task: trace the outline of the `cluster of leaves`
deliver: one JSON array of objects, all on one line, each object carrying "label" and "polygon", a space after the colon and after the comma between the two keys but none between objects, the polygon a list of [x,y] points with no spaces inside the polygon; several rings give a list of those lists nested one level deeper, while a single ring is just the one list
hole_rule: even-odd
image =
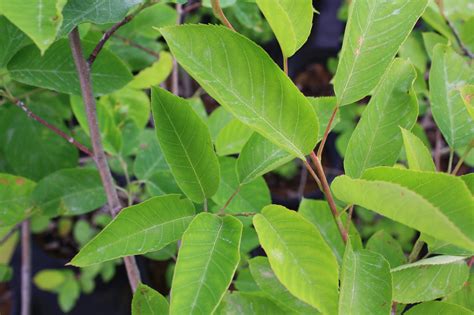
[{"label": "cluster of leaves", "polygon": [[[169,269],[170,300],[141,283],[133,296],[132,314],[388,314],[473,313],[472,274],[466,261],[474,255],[474,175],[455,176],[460,167],[452,167],[456,156],[470,166],[473,162],[474,128],[473,106],[474,67],[472,63],[474,12],[469,1],[393,0],[353,0],[347,10],[348,22],[333,79],[335,97],[306,97],[258,44],[248,38],[264,43],[274,32],[286,61],[305,44],[313,24],[312,0],[221,0],[221,5],[238,32],[216,25],[190,24],[175,26],[179,16],[173,4],[187,1],[74,0],[20,1],[0,0],[0,62],[2,99],[0,117],[0,236],[7,238],[0,246],[0,279],[7,281],[12,276],[8,264],[18,239],[15,226],[28,219],[35,234],[51,230],[52,221],[59,236],[72,235],[80,250],[70,263],[81,269],[44,270],[34,276],[37,287],[57,294],[62,310],[70,311],[81,292],[92,293],[96,276],[109,281],[122,257],[141,255],[158,260],[176,259]],[[117,179],[117,188],[128,205],[114,218],[97,209],[106,208],[107,198],[99,173],[89,156],[80,157],[79,151],[50,128],[29,119],[33,112],[70,137],[90,148],[90,132],[79,81],[67,36],[77,26],[87,58],[111,25],[129,16],[134,16],[112,36],[91,66],[91,79],[97,103],[97,118],[109,163]],[[313,158],[317,181],[328,201],[303,199],[297,212],[272,203],[269,187],[262,176],[296,160],[312,170],[306,156]],[[173,58],[220,106],[208,115],[199,95],[184,99],[159,86],[173,70]],[[344,161],[345,174],[335,178],[329,187],[318,155],[312,152],[320,142],[320,154],[330,129],[338,134],[336,145]],[[449,168],[446,174],[434,163],[428,138],[419,122],[432,121],[448,146]],[[203,7],[188,19],[198,23],[219,1],[202,1]],[[267,257],[252,257],[251,251],[261,245]],[[422,244],[427,243],[427,255],[418,261]],[[354,206],[361,225],[350,222]],[[412,251],[412,239],[418,232],[420,236]],[[421,16],[424,25],[412,30]]]}]

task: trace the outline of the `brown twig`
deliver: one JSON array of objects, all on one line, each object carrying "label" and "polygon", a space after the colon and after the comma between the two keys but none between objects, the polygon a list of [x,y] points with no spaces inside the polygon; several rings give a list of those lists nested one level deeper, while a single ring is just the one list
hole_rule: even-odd
[{"label": "brown twig", "polygon": [[467,157],[474,146],[474,139],[466,149],[462,156],[460,158],[453,170],[452,173],[452,175],[456,175],[460,169],[464,162]]},{"label": "brown twig", "polygon": [[[85,106],[95,161],[98,170],[105,190],[109,206],[112,216],[116,216],[121,209],[121,205],[117,193],[109,166],[108,167],[106,156],[103,147],[97,119],[96,104],[93,94],[90,73],[90,69],[84,57],[81,45],[79,33],[77,27],[69,34],[70,44],[80,83],[82,96]],[[133,256],[129,257],[123,257],[132,291],[135,291],[140,281],[140,274]]]},{"label": "brown twig", "polygon": [[240,192],[241,187],[240,184],[231,196],[230,196],[224,205],[219,211],[218,213],[221,215],[225,214],[225,210],[236,195]]},{"label": "brown twig", "polygon": [[31,303],[31,252],[30,229],[30,224],[29,220],[24,220],[21,225],[21,315],[30,315]]},{"label": "brown twig", "polygon": [[334,109],[327,126],[326,127],[325,132],[322,139],[317,152],[317,155],[319,159],[322,159],[322,156],[325,145],[331,129],[331,127],[338,111],[339,107],[337,104],[336,105],[335,109]]},{"label": "brown twig", "polygon": [[134,47],[143,51],[151,56],[155,57],[155,58],[159,59],[160,57],[159,53],[156,52],[134,41],[120,35],[116,34],[114,34],[113,37],[118,39],[120,40],[124,43],[132,47]]},{"label": "brown twig", "polygon": [[19,223],[11,228],[9,232],[2,237],[2,239],[0,239],[0,245],[1,245],[7,241],[18,229],[21,224],[22,223]]},{"label": "brown twig", "polygon": [[186,5],[188,6],[184,7],[183,12],[184,15],[189,13],[201,7],[201,2],[197,2],[190,5]]},{"label": "brown twig", "polygon": [[321,191],[323,191],[322,187],[321,182],[311,166],[307,161],[303,161],[305,165],[306,168],[311,175],[313,179],[314,179],[320,190]]},{"label": "brown twig", "polygon": [[462,41],[461,37],[455,26],[453,24],[447,17],[444,11],[444,7],[443,0],[435,0],[436,3],[439,9],[441,15],[452,32],[457,43],[465,55],[471,59],[474,59],[474,55],[469,49]]},{"label": "brown twig", "polygon": [[324,170],[320,161],[316,154],[312,151],[310,156],[316,169],[316,173],[321,182],[323,192],[326,198],[341,235],[345,244],[347,241],[347,234],[338,213],[337,208],[324,172]]},{"label": "brown twig", "polygon": [[220,5],[220,0],[211,0],[211,3],[214,15],[226,26],[230,29],[234,31],[235,31],[234,27],[232,25],[228,20],[225,15]]},{"label": "brown twig", "polygon": [[120,21],[115,24],[108,30],[104,33],[101,39],[96,46],[86,61],[90,68],[104,46],[107,41],[111,38],[117,30],[134,19],[136,15],[146,8],[155,3],[154,1],[147,1],[136,10],[132,13],[126,16]]},{"label": "brown twig", "polygon": [[28,117],[29,117],[38,122],[65,140],[73,145],[81,151],[89,156],[93,157],[93,153],[85,146],[76,140],[74,137],[70,136],[55,126],[51,124],[34,113],[31,110],[25,103],[20,100],[16,99],[11,101],[26,113]]}]

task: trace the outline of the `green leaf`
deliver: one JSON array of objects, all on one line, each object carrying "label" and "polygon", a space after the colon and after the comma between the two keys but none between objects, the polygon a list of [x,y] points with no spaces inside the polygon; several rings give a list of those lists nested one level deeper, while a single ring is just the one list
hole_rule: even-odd
[{"label": "green leaf", "polygon": [[242,149],[253,133],[253,131],[246,126],[237,119],[232,119],[227,125],[222,128],[217,136],[215,143],[216,151],[218,155],[222,156],[236,154],[240,153]]},{"label": "green leaf", "polygon": [[[96,103],[97,118],[102,139],[105,151],[113,155],[117,155],[121,151],[123,140],[121,132],[114,120],[112,108],[103,98]],[[75,117],[88,137],[90,133],[88,122],[85,106],[82,97],[73,95],[70,98],[71,107]]]},{"label": "green leaf", "polygon": [[339,105],[349,104],[359,100],[370,93],[376,86],[402,44],[407,38],[416,22],[426,8],[428,0],[399,0],[383,2],[376,0],[357,0],[352,3],[348,21],[345,32],[339,65],[334,80],[334,86]]},{"label": "green leaf", "polygon": [[371,167],[384,165],[389,166],[394,165],[398,158],[402,147],[402,137],[399,126],[410,129],[415,124],[418,114],[418,102],[412,86],[416,76],[415,68],[408,62],[397,58],[393,62],[376,89],[370,101],[350,139],[344,161],[344,165],[347,175],[357,178],[361,176],[364,170]]},{"label": "green leaf", "polygon": [[0,68],[4,68],[12,57],[24,46],[29,43],[28,37],[3,16],[0,16],[0,28],[2,31],[0,34],[0,46],[2,49],[0,52]]},{"label": "green leaf", "polygon": [[[18,108],[12,108],[13,114],[6,123],[8,131],[4,148],[5,158],[14,173],[34,180],[38,180],[51,173],[61,169],[74,167],[77,165],[78,153],[76,148],[65,140],[41,124],[31,120],[23,111]],[[30,109],[35,113],[67,134],[69,134],[62,121],[46,113],[38,107],[31,104]]]},{"label": "green leaf", "polygon": [[215,142],[216,139],[220,131],[229,123],[233,120],[232,114],[231,114],[223,107],[219,106],[214,110],[211,113],[207,122],[213,142]]},{"label": "green leaf", "polygon": [[[233,285],[238,291],[243,292],[255,292],[260,291],[260,289],[255,281],[252,276],[248,267],[247,268],[239,270],[236,278],[233,282]],[[244,233],[242,237],[242,242],[244,241],[245,237]],[[242,249],[241,247],[241,251],[242,253]],[[242,243],[241,246],[242,248]]]},{"label": "green leaf", "polygon": [[87,22],[95,24],[105,24],[118,22],[123,19],[130,9],[137,4],[143,2],[143,0],[68,0],[68,1],[63,10],[64,21],[61,27],[61,34],[67,34],[76,26]]},{"label": "green leaf", "polygon": [[151,6],[141,11],[133,20],[122,27],[118,30],[117,34],[128,38],[133,39],[139,36],[152,39],[156,39],[160,34],[156,29],[157,28],[170,25],[175,25],[177,20],[177,11],[167,4],[163,3],[162,4],[158,3]]},{"label": "green leaf", "polygon": [[[342,263],[345,247],[343,240],[332,213],[327,202],[323,200],[319,200],[303,199],[300,204],[298,211],[301,215],[315,226],[321,234],[321,235],[332,250],[333,254],[337,259],[338,263]],[[352,246],[357,249],[362,249],[362,242],[355,226],[351,223],[349,234]],[[346,215],[341,213],[341,219],[345,225],[346,220]]]},{"label": "green leaf", "polygon": [[237,169],[239,180],[241,184],[246,184],[263,175],[287,163],[296,157],[294,156],[257,133],[253,133],[252,135],[240,152],[237,162]]},{"label": "green leaf", "polygon": [[286,287],[291,294],[322,312],[332,314],[337,313],[338,285],[338,263],[330,248],[316,228],[308,221],[295,212],[289,210],[281,206],[272,205],[264,208],[261,213],[254,216],[253,222],[261,244],[267,255],[272,269],[280,282]]},{"label": "green leaf", "polygon": [[153,198],[139,204],[123,209],[115,219],[101,231],[98,235],[82,248],[78,254],[74,257],[70,263],[75,266],[82,267],[91,265],[130,255],[136,255],[159,250],[168,244],[180,239],[193,217],[195,212],[193,204],[188,199],[181,199],[181,195],[167,195]]},{"label": "green leaf", "polygon": [[437,301],[431,301],[416,305],[403,314],[410,315],[420,315],[433,314],[456,315],[472,315],[472,312],[465,308],[461,306],[453,304]]},{"label": "green leaf", "polygon": [[213,149],[208,128],[198,115],[194,111],[185,100],[178,97],[161,88],[152,88],[152,107],[153,115],[156,127],[156,133],[162,150],[166,160],[175,178],[178,185],[187,196],[194,202],[201,203],[216,192],[219,184],[219,164],[215,153]]},{"label": "green leaf", "polygon": [[301,48],[308,38],[310,34],[313,22],[313,11],[312,0],[301,0],[297,1],[287,0],[256,0],[257,4],[271,27],[279,43],[285,57],[290,57],[295,54],[295,52]]},{"label": "green leaf", "polygon": [[376,253],[380,254],[390,263],[390,267],[394,268],[405,263],[407,259],[404,254],[403,250],[399,242],[393,238],[390,234],[386,233],[384,230],[380,230],[371,236],[366,245],[366,249]]},{"label": "green leaf", "polygon": [[293,296],[279,281],[271,268],[267,258],[265,257],[255,257],[249,261],[249,266],[253,277],[261,289],[267,294],[270,299],[282,309],[286,310],[289,312],[294,312],[302,314],[318,314],[317,310]]},{"label": "green leaf", "polygon": [[226,212],[230,213],[243,212],[259,212],[265,206],[271,203],[271,198],[269,189],[265,181],[261,176],[245,184],[240,184],[236,172],[236,160],[233,158],[227,157],[225,158],[220,158],[219,161],[221,168],[221,180],[218,190],[212,199],[218,206],[224,206],[230,197],[237,191],[238,191],[226,208]]},{"label": "green leaf", "polygon": [[70,312],[74,307],[80,295],[80,286],[74,275],[70,273],[69,278],[65,283],[61,286],[58,292],[58,302],[61,309],[64,313]]},{"label": "green leaf", "polygon": [[0,0],[0,12],[21,30],[31,38],[40,49],[42,55],[48,49],[55,39],[63,20],[62,10],[67,0],[26,0],[22,1]]},{"label": "green leaf", "polygon": [[5,264],[0,264],[0,283],[3,283],[8,282],[12,279],[13,275],[13,269],[9,266]]},{"label": "green leaf", "polygon": [[464,257],[450,256],[438,256],[421,260],[414,263],[400,266],[392,270],[393,282],[393,300],[398,302],[407,304],[433,300],[447,295],[461,289],[463,285],[469,276],[469,269],[464,261]]},{"label": "green leaf", "polygon": [[170,172],[168,164],[167,164],[162,151],[158,142],[154,134],[149,142],[140,146],[138,153],[134,162],[134,173],[137,178],[141,180],[145,180],[149,179],[158,172]]},{"label": "green leaf", "polygon": [[174,56],[187,72],[216,100],[239,120],[289,152],[303,159],[305,155],[312,151],[317,141],[318,120],[308,101],[291,81],[259,46],[242,36],[224,27],[205,25],[185,25],[160,29]]},{"label": "green leaf", "polygon": [[[37,48],[32,45],[30,45],[22,49],[12,58],[7,67],[10,72],[12,79],[26,84],[53,90],[64,93],[70,94],[81,95],[80,85],[76,69],[71,52],[68,40],[63,39],[54,43],[42,57]],[[103,49],[92,66],[91,75],[93,90],[96,95],[107,94],[119,89],[127,84],[132,78],[131,73],[120,59],[106,49]],[[87,57],[96,45],[93,42],[83,42],[84,53]]]},{"label": "green leaf", "polygon": [[218,306],[231,282],[240,258],[239,250],[242,231],[242,223],[233,217],[220,217],[207,213],[201,213],[195,217],[184,234],[174,273],[171,292],[170,314],[212,314]]},{"label": "green leaf", "polygon": [[287,311],[282,309],[264,295],[258,292],[244,292],[234,291],[234,292],[226,294],[224,298],[215,313],[217,315],[230,315],[253,314],[259,314],[284,315],[289,313]]},{"label": "green leaf", "polygon": [[354,252],[349,242],[345,251],[341,274],[341,285],[339,303],[339,314],[390,314],[392,298],[392,280],[390,272],[390,265],[380,254],[372,252],[368,250],[355,250]]},{"label": "green leaf", "polygon": [[466,84],[474,83],[474,65],[470,65],[467,60],[456,53],[452,48],[442,45],[436,45],[433,52],[433,57],[429,80],[430,92],[431,110],[435,121],[447,142],[451,148],[456,149],[467,145],[470,141],[474,139],[474,121],[468,113],[468,111],[458,90]]},{"label": "green leaf", "polygon": [[139,284],[133,296],[132,303],[132,315],[151,315],[168,314],[169,310],[169,304],[165,297],[164,297],[156,291],[149,287],[143,284]]},{"label": "green leaf", "polygon": [[413,170],[428,171],[437,171],[435,166],[430,152],[421,139],[409,131],[403,128],[401,128],[403,140],[409,168]]},{"label": "green leaf", "polygon": [[14,225],[20,222],[30,215],[31,211],[31,204],[30,200],[31,194],[36,184],[29,180],[22,177],[12,176],[14,175],[0,173],[0,213],[2,214],[0,218],[0,227],[4,227]]},{"label": "green leaf", "polygon": [[474,270],[471,269],[469,278],[460,290],[453,293],[447,296],[443,301],[450,303],[456,304],[464,307],[474,312]]},{"label": "green leaf", "polygon": [[55,292],[60,286],[64,284],[67,279],[67,273],[61,270],[49,269],[44,269],[34,275],[33,281],[36,286],[42,290]]},{"label": "green leaf", "polygon": [[474,221],[471,219],[474,205],[471,194],[462,180],[453,176],[441,173],[415,171],[384,167],[366,170],[363,179],[352,179],[346,175],[337,177],[332,183],[332,187],[335,197],[349,204],[356,204],[378,213],[436,238],[470,250],[474,250]]},{"label": "green leaf", "polygon": [[422,34],[423,40],[426,52],[431,60],[433,59],[433,53],[434,47],[438,44],[448,45],[449,42],[447,38],[442,36],[437,33],[433,32],[425,32],[423,33]]},{"label": "green leaf", "polygon": [[152,86],[158,85],[164,81],[168,77],[172,70],[173,66],[172,56],[166,52],[160,52],[160,58],[155,62],[151,66],[144,69],[139,72],[128,85],[128,87],[136,89],[142,89],[149,88]]},{"label": "green leaf", "polygon": [[102,97],[99,103],[108,103],[109,107],[113,109],[116,124],[124,124],[129,119],[135,123],[140,130],[146,127],[150,117],[150,102],[148,96],[145,92],[124,88],[112,94]]},{"label": "green leaf", "polygon": [[37,185],[32,194],[32,205],[43,214],[49,217],[54,217],[60,215],[78,215],[86,213],[99,208],[104,205],[107,201],[104,189],[98,171],[94,169],[82,169],[77,168],[73,169],[62,169],[47,176],[40,180]]}]

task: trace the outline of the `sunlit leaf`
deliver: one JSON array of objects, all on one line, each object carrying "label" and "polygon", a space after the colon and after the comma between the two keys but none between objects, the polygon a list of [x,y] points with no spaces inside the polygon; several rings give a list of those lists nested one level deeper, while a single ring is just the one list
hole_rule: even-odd
[{"label": "sunlit leaf", "polygon": [[141,283],[137,288],[133,296],[132,303],[132,315],[153,315],[168,314],[169,308],[168,300],[156,291],[149,287]]},{"label": "sunlit leaf", "polygon": [[31,194],[36,184],[28,179],[8,174],[4,174],[0,173],[0,226],[3,227],[14,225],[20,222],[28,216],[31,212]]}]

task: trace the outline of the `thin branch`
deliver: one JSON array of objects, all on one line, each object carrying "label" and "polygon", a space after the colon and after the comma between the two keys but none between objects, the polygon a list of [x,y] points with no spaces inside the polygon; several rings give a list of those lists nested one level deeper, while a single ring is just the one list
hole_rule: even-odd
[{"label": "thin branch", "polygon": [[185,15],[191,12],[200,8],[201,6],[201,2],[197,2],[190,5],[187,5],[183,10],[183,14]]},{"label": "thin branch", "polygon": [[447,174],[451,173],[453,165],[454,153],[454,149],[450,148],[448,164]]},{"label": "thin branch", "polygon": [[9,232],[0,239],[0,245],[1,245],[7,241],[18,229],[20,227],[21,223],[19,223],[11,228]]},{"label": "thin branch", "polygon": [[326,198],[330,208],[332,212],[340,233],[345,244],[347,241],[347,234],[338,213],[338,211],[328,183],[321,163],[319,159],[313,151],[310,156],[316,169],[316,172],[321,182],[323,192]]},{"label": "thin branch", "polygon": [[321,182],[311,166],[307,161],[304,161],[305,166],[308,171],[311,175],[313,179],[314,179],[320,190],[321,191],[323,191]]},{"label": "thin branch", "polygon": [[[106,194],[111,214],[115,217],[120,210],[121,206],[117,193],[109,166],[108,167],[106,156],[103,147],[97,119],[96,104],[93,94],[90,73],[90,69],[84,57],[81,45],[79,33],[77,27],[69,35],[71,49],[78,74],[80,83],[82,96],[85,106],[95,160]],[[140,281],[140,274],[134,258],[133,256],[130,257],[123,257],[132,291],[135,291]]]},{"label": "thin branch", "polygon": [[241,187],[240,184],[231,196],[230,196],[224,205],[219,211],[218,213],[221,215],[225,214],[225,210],[236,195],[240,192]]},{"label": "thin branch", "polygon": [[148,1],[142,5],[136,10],[132,13],[126,16],[120,21],[115,24],[108,30],[104,33],[101,39],[96,46],[86,61],[90,68],[104,46],[105,44],[116,31],[123,26],[128,23],[135,18],[135,16],[139,13],[144,9],[155,3],[154,1]]},{"label": "thin branch", "polygon": [[93,153],[84,145],[76,140],[74,137],[70,136],[61,130],[40,117],[31,111],[31,110],[23,101],[16,99],[11,101],[26,113],[28,117],[29,117],[38,122],[65,140],[73,145],[81,151],[87,155],[93,157]]},{"label": "thin branch", "polygon": [[436,3],[439,9],[441,15],[452,32],[458,45],[461,49],[465,55],[471,59],[474,59],[474,55],[469,49],[463,42],[461,38],[459,33],[454,25],[447,17],[444,11],[444,7],[443,0],[435,0]]},{"label": "thin branch", "polygon": [[284,56],[283,57],[283,69],[284,73],[288,76],[288,70],[289,72],[288,65],[288,58]]},{"label": "thin branch", "polygon": [[416,261],[418,258],[423,247],[425,243],[421,239],[421,234],[420,237],[417,239],[411,252],[409,255],[408,259],[408,263],[412,263]]},{"label": "thin branch", "polygon": [[331,127],[338,111],[339,109],[339,107],[336,103],[336,105],[335,109],[334,109],[327,126],[326,127],[325,132],[322,139],[317,152],[317,155],[319,159],[322,159],[322,156],[325,145],[331,129]]},{"label": "thin branch", "polygon": [[211,0],[211,3],[214,15],[226,26],[230,29],[234,31],[235,31],[234,27],[232,25],[228,20],[225,15],[220,5],[220,0]]},{"label": "thin branch", "polygon": [[473,149],[474,145],[474,141],[472,141],[466,150],[460,158],[453,170],[452,173],[454,175],[456,175],[460,169],[464,162],[467,157],[472,149]]},{"label": "thin branch", "polygon": [[350,230],[350,226],[353,214],[354,206],[355,205],[351,205],[349,208],[349,210],[346,221],[346,226],[344,232],[346,236],[346,239],[348,239],[348,235]]},{"label": "thin branch", "polygon": [[31,249],[30,224],[29,220],[24,220],[21,225],[21,315],[30,315],[31,303]]},{"label": "thin branch", "polygon": [[158,59],[160,58],[160,54],[132,40],[117,34],[114,34],[113,37],[118,39],[127,45],[134,47],[143,51],[151,56],[152,56]]}]

